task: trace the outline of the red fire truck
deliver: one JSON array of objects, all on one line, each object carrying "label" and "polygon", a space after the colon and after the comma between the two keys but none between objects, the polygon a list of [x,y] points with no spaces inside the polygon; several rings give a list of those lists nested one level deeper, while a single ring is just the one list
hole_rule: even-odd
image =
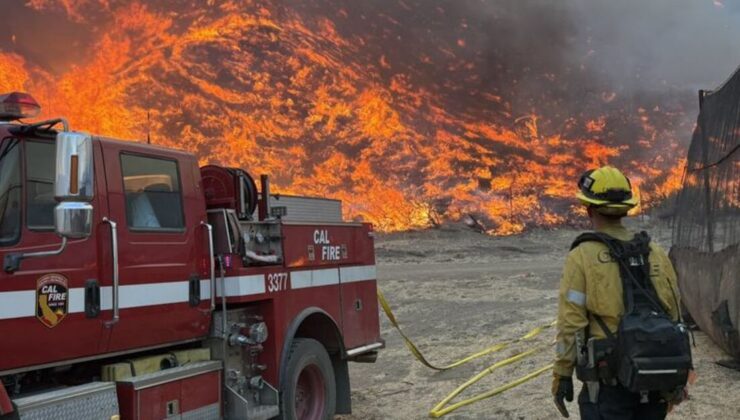
[{"label": "red fire truck", "polygon": [[351,410],[348,361],[373,362],[383,344],[379,333],[373,232],[370,224],[342,222],[339,201],[270,194],[268,177],[262,175],[259,186],[244,170],[214,166],[199,167],[195,155],[138,142],[122,141],[71,131],[63,118],[26,124],[18,121],[38,113],[40,106],[26,93],[0,94],[0,256],[4,264],[0,277],[0,419],[265,419],[279,416],[285,419],[325,419]]}]

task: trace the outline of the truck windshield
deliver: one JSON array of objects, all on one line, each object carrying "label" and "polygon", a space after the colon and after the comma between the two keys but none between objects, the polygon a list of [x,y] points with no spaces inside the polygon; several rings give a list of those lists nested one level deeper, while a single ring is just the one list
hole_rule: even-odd
[{"label": "truck windshield", "polygon": [[32,230],[52,230],[54,226],[54,208],[57,204],[54,198],[55,163],[55,143],[47,141],[28,140],[25,145],[26,151],[26,187],[27,223],[28,228]]},{"label": "truck windshield", "polygon": [[13,244],[18,241],[20,235],[21,217],[21,183],[20,160],[20,144],[18,139],[9,139],[0,144],[0,246],[5,246]]}]

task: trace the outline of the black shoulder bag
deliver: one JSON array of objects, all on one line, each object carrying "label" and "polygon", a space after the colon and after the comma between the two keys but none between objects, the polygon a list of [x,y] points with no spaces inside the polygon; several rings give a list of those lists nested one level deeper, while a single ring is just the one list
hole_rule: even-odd
[{"label": "black shoulder bag", "polygon": [[687,383],[689,371],[693,368],[688,329],[683,323],[674,321],[660,303],[651,280],[649,269],[650,238],[646,232],[639,233],[630,241],[621,241],[603,233],[589,232],[579,236],[573,244],[572,249],[582,242],[593,241],[604,243],[608,248],[611,258],[618,263],[624,294],[625,312],[619,324],[616,336],[610,331],[600,316],[593,313],[594,318],[615,346],[610,362],[610,371],[624,387],[632,392],[664,391],[673,392],[684,387]]}]

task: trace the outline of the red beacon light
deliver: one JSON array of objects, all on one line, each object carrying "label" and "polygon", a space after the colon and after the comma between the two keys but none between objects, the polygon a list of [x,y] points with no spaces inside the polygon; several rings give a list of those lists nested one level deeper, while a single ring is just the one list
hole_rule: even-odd
[{"label": "red beacon light", "polygon": [[25,118],[32,118],[38,115],[41,110],[41,106],[29,94],[18,92],[14,92],[0,95],[0,121],[10,121]]}]

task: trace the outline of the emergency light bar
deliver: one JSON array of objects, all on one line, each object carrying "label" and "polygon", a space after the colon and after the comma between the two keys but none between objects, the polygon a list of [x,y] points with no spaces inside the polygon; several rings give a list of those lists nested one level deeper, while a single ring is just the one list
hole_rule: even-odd
[{"label": "emergency light bar", "polygon": [[9,121],[24,118],[31,118],[36,116],[40,113],[41,109],[40,105],[28,94],[19,92],[14,92],[0,95],[0,121]]}]

